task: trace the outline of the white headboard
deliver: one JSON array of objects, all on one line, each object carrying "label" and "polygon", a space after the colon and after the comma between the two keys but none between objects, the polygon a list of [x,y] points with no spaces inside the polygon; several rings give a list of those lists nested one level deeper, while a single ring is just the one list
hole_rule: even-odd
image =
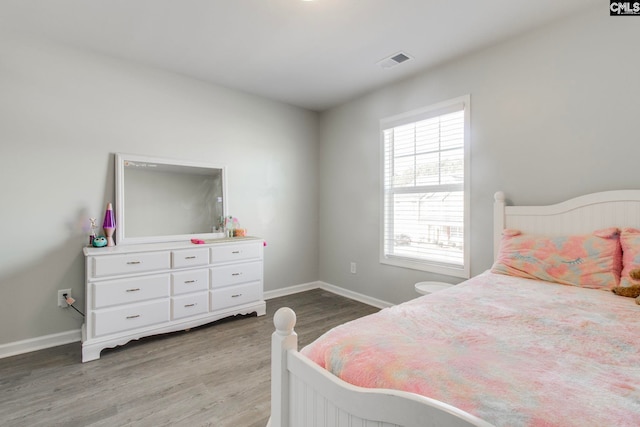
[{"label": "white headboard", "polygon": [[494,196],[494,259],[498,254],[502,230],[506,228],[517,229],[526,233],[552,235],[577,234],[588,233],[603,228],[616,226],[640,228],[640,190],[616,190],[589,194],[568,200],[557,204],[544,206],[506,206],[504,192],[497,192]]}]

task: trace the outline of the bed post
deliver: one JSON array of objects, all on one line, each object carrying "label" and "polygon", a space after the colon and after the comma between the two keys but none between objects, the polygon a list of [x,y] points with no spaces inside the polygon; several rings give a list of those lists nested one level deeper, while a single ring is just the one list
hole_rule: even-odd
[{"label": "bed post", "polygon": [[493,243],[494,251],[494,261],[497,257],[501,240],[502,231],[505,227],[505,195],[503,191],[499,191],[494,194],[494,215],[493,233],[494,239]]},{"label": "bed post", "polygon": [[273,427],[289,427],[289,373],[287,367],[287,352],[290,350],[298,351],[297,335],[294,329],[296,321],[296,315],[294,311],[287,307],[282,307],[275,312],[274,319],[274,323],[276,330],[272,335],[271,362],[271,417],[268,426]]}]

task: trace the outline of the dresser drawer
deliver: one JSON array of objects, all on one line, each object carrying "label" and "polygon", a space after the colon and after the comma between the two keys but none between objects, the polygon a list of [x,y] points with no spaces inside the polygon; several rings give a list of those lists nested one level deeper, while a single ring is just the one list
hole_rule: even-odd
[{"label": "dresser drawer", "polygon": [[104,256],[93,257],[93,277],[99,277],[126,274],[156,270],[170,269],[170,252],[166,252],[154,252]]},{"label": "dresser drawer", "polygon": [[93,307],[97,309],[114,305],[127,304],[169,296],[169,291],[170,277],[168,273],[163,275],[158,275],[118,280],[112,280],[99,283],[93,283]]},{"label": "dresser drawer", "polygon": [[263,265],[261,261],[255,262],[229,265],[211,268],[211,288],[217,288],[242,283],[258,280],[262,279],[263,269]]},{"label": "dresser drawer", "polygon": [[209,264],[209,252],[207,248],[199,248],[195,249],[190,249],[184,250],[172,251],[171,255],[172,257],[172,268],[178,268],[194,266],[204,266]]},{"label": "dresser drawer", "polygon": [[127,305],[127,307],[98,310],[94,312],[94,332],[95,336],[105,335],[138,328],[144,327],[169,321],[169,297],[163,300]]},{"label": "dresser drawer", "polygon": [[229,245],[213,246],[210,248],[211,254],[211,264],[219,263],[255,259],[261,259],[262,246],[256,242],[251,244],[243,244]]},{"label": "dresser drawer", "polygon": [[209,295],[207,291],[199,293],[191,294],[178,297],[173,297],[171,302],[172,312],[172,319],[174,320],[186,317],[207,313],[209,310]]},{"label": "dresser drawer", "polygon": [[175,273],[171,273],[172,295],[177,295],[192,292],[203,291],[209,289],[209,269],[202,269],[198,270],[193,270]]},{"label": "dresser drawer", "polygon": [[215,289],[211,291],[211,311],[214,311],[226,308],[253,302],[261,300],[261,282],[255,282],[219,289]]}]

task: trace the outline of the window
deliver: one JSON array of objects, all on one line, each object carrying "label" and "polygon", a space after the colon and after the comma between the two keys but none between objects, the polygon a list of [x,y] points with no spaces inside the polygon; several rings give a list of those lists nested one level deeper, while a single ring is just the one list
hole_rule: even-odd
[{"label": "window", "polygon": [[380,259],[382,263],[460,277],[469,278],[469,149],[470,97],[468,95],[420,110],[381,120],[382,156],[381,250]]}]

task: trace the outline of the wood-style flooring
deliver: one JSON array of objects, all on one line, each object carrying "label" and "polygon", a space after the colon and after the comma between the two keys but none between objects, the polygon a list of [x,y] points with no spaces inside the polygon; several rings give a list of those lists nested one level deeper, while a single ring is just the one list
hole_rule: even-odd
[{"label": "wood-style flooring", "polygon": [[16,356],[0,359],[0,426],[109,426],[207,426],[262,427],[266,425],[270,412],[270,338],[274,330],[273,315],[279,307],[288,306],[296,311],[298,322],[296,328],[301,348],[334,326],[374,312],[379,309],[321,290],[317,289],[267,301],[267,316],[238,316],[186,331],[145,338],[114,349],[103,350],[99,360],[82,364],[80,342]]}]

